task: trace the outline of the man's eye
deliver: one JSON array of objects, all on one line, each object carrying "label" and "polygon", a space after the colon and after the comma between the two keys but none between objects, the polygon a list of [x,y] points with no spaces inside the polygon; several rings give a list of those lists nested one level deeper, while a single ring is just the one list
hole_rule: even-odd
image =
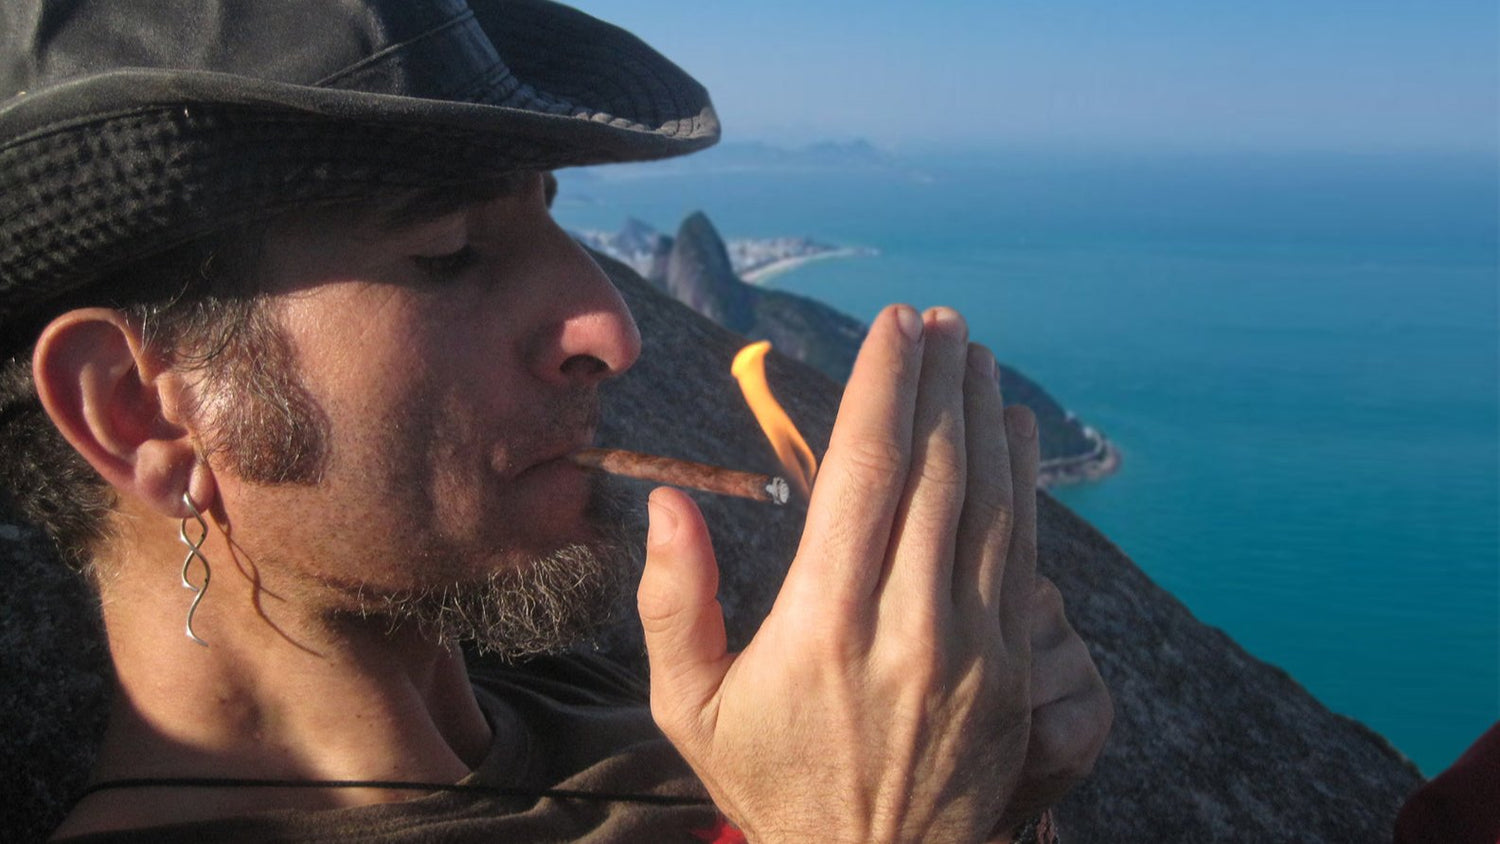
[{"label": "man's eye", "polygon": [[412,259],[417,266],[434,281],[446,283],[455,280],[475,263],[477,255],[472,246],[466,245],[456,251],[448,254],[431,256],[423,255],[412,256]]}]

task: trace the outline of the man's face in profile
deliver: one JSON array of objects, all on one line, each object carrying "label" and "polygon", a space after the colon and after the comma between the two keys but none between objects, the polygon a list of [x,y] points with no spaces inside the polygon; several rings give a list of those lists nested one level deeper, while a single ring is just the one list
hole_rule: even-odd
[{"label": "man's face in profile", "polygon": [[[324,457],[321,474],[310,483],[264,483],[234,469],[235,443],[226,441],[218,485],[236,548],[258,569],[270,591],[313,603],[330,616],[369,615],[435,626],[442,637],[476,636],[482,644],[515,651],[558,648],[593,621],[628,569],[609,526],[619,522],[591,477],[562,457],[592,442],[598,419],[598,384],[630,367],[639,352],[639,335],[620,297],[596,265],[549,217],[542,176],[531,174],[494,200],[398,224],[377,214],[313,212],[282,218],[268,232],[258,271],[272,293],[269,309],[291,353],[295,393],[306,398],[313,422],[279,440],[317,437]],[[280,415],[260,399],[211,390],[204,406],[209,425],[232,414],[274,426]],[[521,625],[496,639],[495,626]]]}]

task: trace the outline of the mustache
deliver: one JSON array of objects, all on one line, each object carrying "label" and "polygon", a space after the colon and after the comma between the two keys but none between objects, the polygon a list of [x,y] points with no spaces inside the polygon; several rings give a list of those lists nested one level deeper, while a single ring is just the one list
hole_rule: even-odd
[{"label": "mustache", "polygon": [[519,429],[513,427],[507,432],[507,439],[516,444],[506,459],[507,474],[523,469],[591,444],[602,420],[602,402],[596,389],[581,388],[570,391],[541,409],[540,413]]},{"label": "mustache", "polygon": [[553,415],[552,424],[559,430],[580,430],[592,432],[597,430],[602,420],[602,401],[597,389],[589,388],[574,391]]}]

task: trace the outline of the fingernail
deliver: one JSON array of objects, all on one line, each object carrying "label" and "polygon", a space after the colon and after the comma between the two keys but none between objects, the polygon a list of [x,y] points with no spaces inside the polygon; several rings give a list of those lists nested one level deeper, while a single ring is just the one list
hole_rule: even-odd
[{"label": "fingernail", "polygon": [[908,306],[903,305],[896,308],[896,314],[898,325],[905,336],[913,343],[921,339],[923,331],[923,321],[916,311]]},{"label": "fingernail", "polygon": [[967,322],[960,312],[950,307],[942,306],[936,306],[926,311],[926,317],[932,320],[934,325],[945,324],[944,331],[951,331],[956,326],[961,335],[961,339],[965,342],[969,340],[969,335]]},{"label": "fingernail", "polygon": [[675,514],[671,509],[657,501],[657,497],[654,493],[648,499],[648,510],[649,516],[647,544],[651,546],[660,546],[670,543],[676,534],[678,527],[678,521]]}]

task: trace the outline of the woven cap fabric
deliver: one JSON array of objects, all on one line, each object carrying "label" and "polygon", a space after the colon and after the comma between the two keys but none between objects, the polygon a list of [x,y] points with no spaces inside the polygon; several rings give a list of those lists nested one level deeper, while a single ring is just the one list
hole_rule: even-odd
[{"label": "woven cap fabric", "polygon": [[455,184],[503,172],[666,157],[700,149],[718,140],[718,122],[703,87],[633,36],[569,8],[538,0],[78,0],[69,4],[6,0],[0,18],[0,92],[17,91],[0,108],[0,353],[7,356],[28,344],[56,301],[123,265],[214,231],[304,204],[383,195],[400,190]]}]

